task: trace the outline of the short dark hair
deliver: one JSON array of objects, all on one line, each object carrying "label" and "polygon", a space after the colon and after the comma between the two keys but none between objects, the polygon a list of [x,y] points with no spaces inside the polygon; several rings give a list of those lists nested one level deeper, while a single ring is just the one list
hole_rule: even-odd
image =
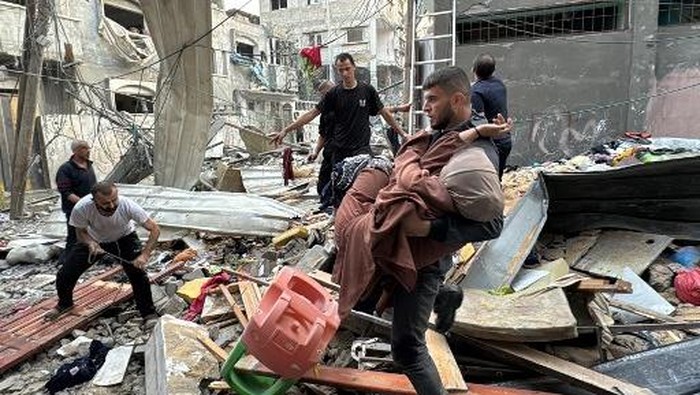
[{"label": "short dark hair", "polygon": [[484,79],[488,78],[492,76],[495,70],[496,62],[493,56],[489,54],[481,54],[474,60],[473,70],[479,79]]},{"label": "short dark hair", "polygon": [[355,66],[355,63],[353,58],[351,54],[344,52],[336,56],[335,59],[334,64],[348,60],[349,60],[352,65]]},{"label": "short dark hair", "polygon": [[449,66],[437,70],[430,74],[424,81],[422,87],[425,90],[438,86],[451,94],[457,92],[462,93],[469,98],[470,90],[470,83],[467,73],[462,68],[455,66]]},{"label": "short dark hair", "polygon": [[91,194],[94,196],[99,193],[101,195],[107,195],[111,194],[112,190],[116,187],[113,181],[100,181],[95,184],[91,189]]}]

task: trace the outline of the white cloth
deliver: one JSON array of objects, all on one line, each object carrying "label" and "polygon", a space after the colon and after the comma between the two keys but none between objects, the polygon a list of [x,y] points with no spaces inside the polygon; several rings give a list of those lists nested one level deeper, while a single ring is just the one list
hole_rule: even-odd
[{"label": "white cloth", "polygon": [[99,243],[103,243],[114,242],[131,233],[135,230],[135,224],[143,225],[150,218],[146,211],[133,201],[127,197],[121,196],[118,199],[118,206],[116,211],[110,216],[105,216],[99,213],[94,201],[92,195],[86,195],[75,205],[70,218],[69,224],[77,228],[87,228],[88,234]]}]

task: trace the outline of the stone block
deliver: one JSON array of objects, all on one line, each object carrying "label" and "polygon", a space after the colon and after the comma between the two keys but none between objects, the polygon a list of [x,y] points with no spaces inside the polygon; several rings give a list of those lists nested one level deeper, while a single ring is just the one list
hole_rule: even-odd
[{"label": "stone block", "polygon": [[212,354],[197,340],[197,336],[207,336],[207,332],[202,326],[166,315],[161,317],[146,345],[145,361],[146,395],[175,394],[184,395],[189,394],[196,395],[200,394],[199,384],[202,379],[208,377],[219,377],[219,364]]},{"label": "stone block", "polygon": [[226,316],[233,315],[232,309],[221,292],[216,292],[211,294],[206,297],[201,316],[202,322],[207,323],[211,322]]}]

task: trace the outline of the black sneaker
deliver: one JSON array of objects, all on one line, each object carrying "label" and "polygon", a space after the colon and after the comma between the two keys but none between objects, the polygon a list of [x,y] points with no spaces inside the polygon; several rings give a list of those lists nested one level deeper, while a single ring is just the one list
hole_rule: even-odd
[{"label": "black sneaker", "polygon": [[440,287],[435,301],[433,310],[436,314],[435,328],[438,332],[443,333],[447,332],[452,326],[454,322],[457,309],[461,306],[463,299],[463,291],[461,287],[449,284],[442,284]]}]

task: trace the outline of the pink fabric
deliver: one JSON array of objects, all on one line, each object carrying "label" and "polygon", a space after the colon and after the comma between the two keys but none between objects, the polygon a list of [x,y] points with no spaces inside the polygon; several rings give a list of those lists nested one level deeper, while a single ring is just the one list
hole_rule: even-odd
[{"label": "pink fabric", "polygon": [[686,303],[690,303],[696,306],[700,306],[700,269],[695,269],[681,272],[674,278],[674,285],[676,290],[676,294],[680,300]]},{"label": "pink fabric", "polygon": [[221,272],[207,281],[202,285],[200,294],[191,304],[187,312],[184,314],[183,319],[189,321],[193,321],[201,314],[205,300],[209,290],[216,288],[221,284],[229,284],[231,277],[227,272]]}]

